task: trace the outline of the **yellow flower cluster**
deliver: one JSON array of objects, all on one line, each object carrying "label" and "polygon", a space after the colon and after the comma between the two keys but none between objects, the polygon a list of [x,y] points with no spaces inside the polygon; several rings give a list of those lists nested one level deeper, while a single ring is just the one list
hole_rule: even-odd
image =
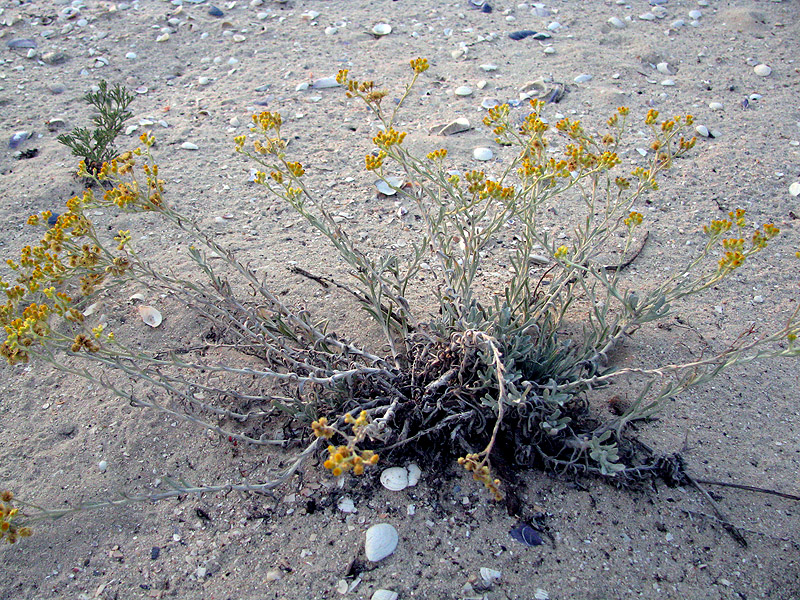
[{"label": "yellow flower cluster", "polygon": [[328,421],[326,417],[322,417],[317,420],[312,422],[312,431],[316,438],[320,438],[329,439],[335,435],[336,431],[334,428],[328,425]]},{"label": "yellow flower cluster", "polygon": [[639,225],[643,222],[643,216],[640,212],[632,211],[629,215],[624,221],[625,225],[629,228],[632,229]]},{"label": "yellow flower cluster", "polygon": [[0,535],[0,540],[4,540],[13,545],[19,538],[31,536],[32,530],[28,527],[19,527],[13,522],[19,513],[18,509],[12,505],[13,495],[10,491],[3,491],[0,495]]},{"label": "yellow flower cluster", "polygon": [[763,233],[761,230],[757,230],[753,233],[752,240],[753,247],[759,249],[766,247],[767,242],[777,236],[781,231],[773,224],[769,223],[763,225]]},{"label": "yellow flower cluster", "polygon": [[498,183],[492,180],[486,180],[485,182],[484,189],[480,191],[479,196],[480,200],[485,200],[489,198],[503,202],[506,202],[515,196],[515,188],[512,186],[505,187]]},{"label": "yellow flower cluster", "polygon": [[329,458],[322,465],[335,476],[339,476],[351,470],[355,476],[363,474],[366,465],[376,465],[379,459],[379,455],[370,450],[358,451],[347,446],[340,446],[336,447],[330,444],[327,449],[329,454]]},{"label": "yellow flower cluster", "polygon": [[401,145],[406,135],[406,132],[399,132],[392,128],[387,131],[381,131],[373,139],[374,144],[383,150],[387,150],[394,145]]},{"label": "yellow flower cluster", "polygon": [[280,113],[267,111],[264,111],[259,114],[252,115],[252,122],[263,132],[267,132],[271,130],[279,131],[282,124],[282,117]]},{"label": "yellow flower cluster", "polygon": [[503,497],[499,489],[501,483],[499,479],[493,479],[491,475],[491,470],[487,459],[479,460],[481,455],[475,454],[467,454],[466,457],[459,457],[458,464],[464,467],[467,471],[472,472],[473,479],[484,484],[487,489],[492,495],[495,501],[500,501]]},{"label": "yellow flower cluster", "polygon": [[425,71],[428,70],[429,66],[427,59],[423,58],[416,58],[410,61],[410,65],[412,69],[416,74],[420,74]]},{"label": "yellow flower cluster", "polygon": [[430,160],[434,162],[438,162],[443,160],[447,155],[447,149],[438,149],[427,154],[426,157]]},{"label": "yellow flower cluster", "polygon": [[568,250],[567,246],[563,245],[562,244],[554,253],[554,257],[557,259],[561,259],[565,258],[568,254]]},{"label": "yellow flower cluster", "polygon": [[371,171],[375,171],[381,168],[387,155],[385,151],[381,150],[377,156],[372,154],[367,154],[365,157],[365,164],[366,170]]}]

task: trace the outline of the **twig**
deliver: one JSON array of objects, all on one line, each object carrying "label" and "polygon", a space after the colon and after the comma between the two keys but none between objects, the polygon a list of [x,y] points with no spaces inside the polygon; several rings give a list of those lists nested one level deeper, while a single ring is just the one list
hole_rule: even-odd
[{"label": "twig", "polygon": [[728,487],[773,495],[791,500],[800,501],[800,496],[769,489],[753,486],[735,483],[701,479],[695,479],[696,482],[708,485],[712,485]]},{"label": "twig", "polygon": [[622,271],[633,263],[642,251],[649,237],[649,230],[644,235],[641,243],[638,249],[627,259],[623,262],[617,265],[607,265],[603,267],[606,271]]},{"label": "twig", "polygon": [[730,522],[721,510],[717,503],[707,491],[693,478],[684,472],[683,474],[688,482],[701,492],[703,496],[707,499],[718,519],[724,528],[738,544],[744,548],[748,548],[748,543],[744,537]]}]

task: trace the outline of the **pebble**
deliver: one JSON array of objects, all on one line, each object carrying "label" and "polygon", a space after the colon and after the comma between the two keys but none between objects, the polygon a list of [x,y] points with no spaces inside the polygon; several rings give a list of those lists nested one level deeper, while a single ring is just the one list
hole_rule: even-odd
[{"label": "pebble", "polygon": [[710,102],[708,106],[710,110],[719,111],[723,110],[724,108],[723,104],[719,102]]},{"label": "pebble", "polygon": [[64,52],[58,51],[53,52],[47,52],[42,55],[42,61],[50,65],[58,65],[66,63],[70,59],[69,55]]},{"label": "pebble", "polygon": [[656,19],[656,15],[654,13],[650,12],[646,12],[638,16],[640,20],[650,21],[654,21]]},{"label": "pebble", "polygon": [[759,64],[754,67],[755,74],[761,77],[767,77],[771,74],[772,70],[768,65],[764,64]]},{"label": "pebble", "polygon": [[668,63],[666,62],[661,62],[657,63],[656,68],[660,73],[668,75],[672,75],[674,73],[673,72],[670,68]]},{"label": "pebble", "polygon": [[494,98],[484,98],[481,103],[481,107],[488,110],[495,107],[500,105],[502,103],[498,99]]},{"label": "pebble", "polygon": [[589,74],[582,74],[574,78],[574,82],[577,83],[583,83],[591,81],[593,78],[593,76]]},{"label": "pebble", "polygon": [[17,48],[36,48],[37,46],[36,42],[31,39],[17,38],[11,40],[7,42],[7,47],[14,49]]},{"label": "pebble", "polygon": [[208,77],[204,76],[200,76],[198,79],[198,84],[202,86],[208,85],[211,81],[212,80]]},{"label": "pebble", "polygon": [[66,89],[65,85],[58,83],[52,82],[47,84],[47,87],[50,92],[56,95],[63,93]]},{"label": "pebble", "polygon": [[430,130],[431,134],[446,136],[453,135],[467,131],[472,127],[468,119],[464,117],[461,117],[445,125],[435,126]]},{"label": "pebble", "polygon": [[159,558],[160,554],[160,547],[156,546],[155,546],[151,548],[150,556],[151,560],[156,560]]},{"label": "pebble", "polygon": [[625,22],[621,19],[619,17],[614,16],[610,18],[609,18],[607,22],[614,27],[619,29],[623,29],[627,26]]},{"label": "pebble", "polygon": [[365,552],[367,560],[371,562],[378,562],[391,555],[395,550],[398,544],[399,538],[397,530],[391,524],[385,523],[382,523],[371,526],[366,532],[365,543]]},{"label": "pebble", "polygon": [[547,26],[548,31],[556,31],[560,29],[562,27],[560,23],[556,21],[550,22]]},{"label": "pebble", "polygon": [[667,87],[671,87],[676,85],[675,81],[671,79],[665,79],[660,82],[660,85]]},{"label": "pebble", "polygon": [[500,579],[501,579],[502,575],[501,571],[485,567],[480,567],[480,575],[483,582],[488,587]]},{"label": "pebble", "polygon": [[700,19],[702,16],[702,12],[696,9],[689,11],[688,15],[691,19],[696,20]]},{"label": "pebble", "polygon": [[169,33],[163,33],[156,38],[156,42],[162,43],[167,41],[171,38]]},{"label": "pebble", "polygon": [[208,14],[215,17],[222,17],[224,14],[222,10],[217,7],[213,5],[209,7]]},{"label": "pebble", "polygon": [[326,77],[315,80],[311,85],[312,88],[319,89],[323,89],[336,87],[340,86],[335,77]]},{"label": "pebble", "polygon": [[357,509],[356,508],[354,502],[351,498],[347,497],[343,497],[337,502],[337,507],[341,512],[349,514],[351,513],[355,513]]},{"label": "pebble", "polygon": [[700,135],[707,138],[711,135],[707,127],[703,125],[699,125],[695,127],[695,131]]},{"label": "pebble", "polygon": [[389,34],[393,31],[391,25],[384,23],[379,23],[374,25],[372,29],[372,33],[376,36],[384,36]]},{"label": "pebble", "polygon": [[498,70],[498,66],[494,64],[488,63],[486,64],[481,64],[479,68],[484,71],[487,72],[492,72]]},{"label": "pebble", "polygon": [[541,40],[548,39],[552,36],[548,33],[544,32],[538,32],[531,30],[520,30],[508,34],[508,37],[513,40],[522,40],[528,37],[531,37],[535,40]]},{"label": "pebble", "polygon": [[9,143],[9,148],[14,149],[18,147],[23,141],[28,139],[32,134],[26,131],[19,131],[11,136]]},{"label": "pebble", "polygon": [[473,93],[473,89],[469,86],[463,85],[465,86],[460,86],[455,89],[454,92],[455,95],[463,97],[471,96]]},{"label": "pebble", "polygon": [[789,187],[789,191],[792,196],[796,197],[800,196],[800,182],[793,182]]},{"label": "pebble", "polygon": [[398,593],[390,590],[382,589],[377,589],[371,597],[371,600],[397,600],[398,596]]},{"label": "pebble", "polygon": [[107,469],[108,465],[107,461],[103,460],[102,460],[98,463],[98,467],[100,471],[101,472],[105,472]]},{"label": "pebble", "polygon": [[556,51],[554,47],[553,46],[549,46],[545,48],[544,47],[543,53],[546,54],[554,54]]},{"label": "pebble", "polygon": [[138,55],[134,52],[128,52],[127,54],[126,52],[125,58],[129,60],[134,60],[138,58]]},{"label": "pebble", "polygon": [[478,147],[473,150],[473,158],[480,161],[487,161],[493,158],[494,155],[492,150],[487,147]]},{"label": "pebble", "polygon": [[198,145],[191,142],[185,142],[181,144],[181,148],[186,150],[190,150],[194,151],[199,149]]},{"label": "pebble", "polygon": [[534,596],[535,600],[549,600],[549,596],[548,592],[541,588],[537,588],[534,593]]},{"label": "pebble", "polygon": [[401,177],[387,176],[385,181],[383,180],[378,180],[375,184],[379,192],[387,196],[395,195],[398,191],[394,188],[401,188],[403,184],[403,180]]}]

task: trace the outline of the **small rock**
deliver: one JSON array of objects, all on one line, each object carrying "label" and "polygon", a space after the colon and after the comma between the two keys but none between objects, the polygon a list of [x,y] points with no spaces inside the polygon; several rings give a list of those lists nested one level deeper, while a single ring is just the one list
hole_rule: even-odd
[{"label": "small rock", "polygon": [[160,547],[156,546],[155,546],[151,548],[150,556],[151,560],[156,560],[159,558],[160,554]]},{"label": "small rock", "polygon": [[481,107],[488,110],[495,107],[500,105],[502,103],[498,99],[494,98],[484,98],[481,103]]},{"label": "small rock", "polygon": [[724,108],[723,104],[718,102],[710,102],[708,106],[710,110],[719,111],[723,110]]},{"label": "small rock", "polygon": [[620,29],[622,29],[626,28],[626,24],[623,20],[618,17],[614,16],[610,17],[607,22],[614,27]]},{"label": "small rock", "polygon": [[460,117],[445,125],[441,125],[435,126],[430,130],[431,134],[446,136],[453,135],[470,130],[471,129],[471,125],[468,119],[463,117]]},{"label": "small rock", "polygon": [[62,93],[67,89],[62,83],[51,82],[46,85],[48,89],[52,94],[57,95]]},{"label": "small rock", "polygon": [[592,80],[593,76],[589,74],[582,74],[574,78],[574,82],[577,83],[584,83]]},{"label": "small rock", "polygon": [[656,15],[654,13],[650,12],[646,12],[646,13],[641,14],[637,17],[641,20],[649,21],[653,21],[656,19]]},{"label": "small rock", "polygon": [[337,507],[341,512],[349,514],[356,512],[356,508],[354,502],[351,498],[347,497],[343,497],[337,502]]},{"label": "small rock", "polygon": [[483,161],[487,161],[492,159],[494,155],[492,150],[487,147],[478,147],[473,150],[473,156],[476,160]]},{"label": "small rock", "polygon": [[543,51],[544,54],[554,54],[556,51],[554,47],[552,46],[547,46],[549,47],[545,47]]},{"label": "small rock", "polygon": [[267,582],[272,582],[280,580],[283,576],[281,570],[273,569],[266,572],[265,578]]},{"label": "small rock", "polygon": [[800,196],[800,182],[793,182],[789,187],[789,191],[792,196],[796,197]]},{"label": "small rock", "polygon": [[689,11],[688,15],[691,19],[696,20],[700,19],[702,16],[702,12],[696,9],[692,9],[694,10]]},{"label": "small rock", "polygon": [[498,70],[498,66],[494,64],[488,63],[486,64],[481,64],[479,68],[484,71],[487,72],[492,72]]},{"label": "small rock", "polygon": [[100,471],[100,472],[104,472],[108,469],[108,465],[107,461],[103,460],[102,460],[98,463],[98,467]]},{"label": "small rock", "polygon": [[134,52],[128,52],[127,54],[126,52],[125,58],[129,60],[134,60],[138,58],[138,55]]},{"label": "small rock", "polygon": [[47,52],[42,55],[42,61],[50,65],[59,65],[67,62],[71,58],[67,54],[63,52],[58,51],[56,52]]},{"label": "small rock", "polygon": [[757,304],[765,303],[764,302],[765,298],[761,295],[757,295],[753,298],[753,302]]},{"label": "small rock", "polygon": [[191,142],[185,142],[180,145],[182,149],[194,151],[199,149],[198,145]]},{"label": "small rock", "polygon": [[497,581],[502,577],[501,571],[485,567],[480,567],[480,575],[483,582],[486,586],[490,586]]},{"label": "small rock", "polygon": [[534,593],[534,596],[535,600],[549,600],[549,596],[548,592],[541,588],[537,588]]},{"label": "small rock", "polygon": [[656,69],[661,73],[664,74],[669,75],[673,74],[673,72],[670,68],[668,63],[666,62],[660,62],[656,65]]},{"label": "small rock", "polygon": [[672,87],[676,85],[676,82],[672,79],[665,79],[660,82],[660,85],[667,87]]},{"label": "small rock", "polygon": [[703,125],[699,125],[695,127],[695,132],[703,137],[709,138],[710,134],[710,133],[707,127]]},{"label": "small rock", "polygon": [[381,473],[380,480],[381,484],[387,489],[391,491],[400,491],[408,487],[408,473],[406,469],[402,467],[392,467],[386,469]]},{"label": "small rock", "polygon": [[224,14],[222,10],[217,7],[213,5],[209,7],[208,14],[215,17],[220,17],[224,16]]},{"label": "small rock", "polygon": [[538,32],[531,30],[520,30],[508,34],[508,37],[513,40],[522,40],[528,37],[531,37],[535,40],[541,40],[548,39],[552,36],[548,33],[544,32]]},{"label": "small rock", "polygon": [[470,87],[465,85],[466,86],[459,86],[454,90],[454,94],[462,97],[471,96],[474,90]]},{"label": "small rock", "polygon": [[315,80],[311,85],[312,88],[319,89],[324,89],[336,87],[340,86],[335,77],[326,77]]},{"label": "small rock", "polygon": [[397,600],[398,596],[398,593],[390,590],[382,589],[377,589],[371,597],[371,600]]},{"label": "small rock", "polygon": [[7,42],[7,47],[12,49],[23,48],[35,48],[38,46],[34,40],[30,39],[17,38],[11,40]]},{"label": "small rock", "polygon": [[372,31],[373,35],[380,37],[390,34],[392,32],[392,28],[389,24],[383,23],[379,23],[373,26]]},{"label": "small rock", "polygon": [[761,77],[767,77],[771,74],[772,70],[768,65],[764,64],[759,64],[754,67],[755,74]]}]

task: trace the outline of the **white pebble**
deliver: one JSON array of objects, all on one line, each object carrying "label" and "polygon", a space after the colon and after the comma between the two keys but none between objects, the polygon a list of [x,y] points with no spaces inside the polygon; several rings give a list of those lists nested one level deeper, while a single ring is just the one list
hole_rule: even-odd
[{"label": "white pebble", "polygon": [[471,87],[467,86],[458,86],[454,91],[455,95],[464,97],[472,95],[473,91]]},{"label": "white pebble", "polygon": [[102,460],[98,463],[98,467],[101,472],[105,472],[107,469],[108,465],[107,461],[103,460]]},{"label": "white pebble", "polygon": [[654,21],[656,18],[655,14],[651,12],[647,12],[642,14],[637,17],[641,20],[650,21]]},{"label": "white pebble", "polygon": [[610,18],[609,18],[607,22],[611,25],[616,28],[621,29],[625,28],[626,26],[625,22],[621,19],[618,17],[614,16]]},{"label": "white pebble", "polygon": [[190,150],[194,151],[199,149],[199,146],[191,142],[185,142],[181,144],[181,148],[186,150]]},{"label": "white pebble", "polygon": [[709,133],[710,133],[707,127],[703,125],[700,125],[696,126],[695,131],[700,135],[704,137],[709,137]]},{"label": "white pebble", "polygon": [[544,48],[543,53],[546,54],[554,54],[556,51],[554,47],[552,46],[548,46]]},{"label": "white pebble", "polygon": [[696,9],[689,11],[688,15],[691,19],[696,20],[700,19],[702,16],[702,12]]},{"label": "white pebble", "polygon": [[722,103],[718,102],[712,102],[708,104],[709,108],[710,109],[716,111],[720,111],[724,109],[724,107]]},{"label": "white pebble", "polygon": [[757,304],[765,303],[764,302],[764,297],[761,295],[757,295],[753,298],[753,302]]},{"label": "white pebble", "polygon": [[671,87],[676,85],[675,81],[671,79],[666,79],[662,81],[661,80],[660,85],[667,87]]},{"label": "white pebble", "polygon": [[198,79],[198,84],[202,86],[208,85],[211,81],[209,77],[204,76],[200,76]]},{"label": "white pebble", "polygon": [[128,52],[125,56],[126,58],[130,60],[134,60],[137,59],[137,54],[134,52]]},{"label": "white pebble", "polygon": [[486,72],[490,72],[498,70],[498,66],[494,64],[482,64],[481,66],[480,64],[480,69]]},{"label": "white pebble", "polygon": [[592,80],[593,76],[589,74],[582,74],[574,78],[574,82],[577,83],[584,83]]},{"label": "white pebble", "polygon": [[800,196],[800,182],[793,182],[789,187],[789,191],[792,196],[796,197]]},{"label": "white pebble", "polygon": [[382,589],[377,589],[371,597],[371,600],[397,600],[398,596],[398,593],[390,590]]},{"label": "white pebble", "polygon": [[333,35],[337,33],[338,33],[338,28],[334,26],[329,26],[325,28],[324,33],[327,35]]},{"label": "white pebble", "polygon": [[478,147],[473,150],[473,156],[476,160],[483,161],[487,161],[493,158],[494,155],[492,149],[485,147]]},{"label": "white pebble", "polygon": [[770,75],[772,70],[768,65],[764,64],[759,64],[754,67],[755,74],[762,77],[766,77]]},{"label": "white pebble", "polygon": [[656,68],[660,73],[669,75],[673,74],[667,62],[659,62],[656,66]]}]

